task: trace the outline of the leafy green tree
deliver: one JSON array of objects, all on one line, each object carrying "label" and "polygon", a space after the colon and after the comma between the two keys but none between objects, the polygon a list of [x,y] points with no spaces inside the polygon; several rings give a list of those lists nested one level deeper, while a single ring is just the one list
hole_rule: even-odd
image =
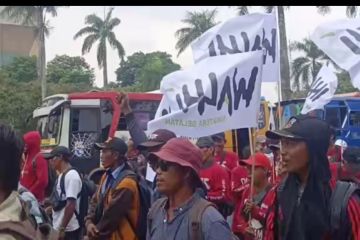
[{"label": "leafy green tree", "polygon": [[0,70],[4,76],[11,81],[18,82],[28,82],[36,80],[37,79],[36,60],[37,62],[36,56],[24,56],[20,57],[15,57],[10,64],[7,65],[1,68],[1,70]]},{"label": "leafy green tree", "polygon": [[47,63],[47,78],[49,82],[58,83],[64,83],[83,84],[91,86],[93,83],[95,78],[94,71],[86,61],[83,57],[75,56],[77,57],[73,57],[66,55],[57,56],[51,61]]},{"label": "leafy green tree", "polygon": [[158,52],[154,52],[145,54],[141,52],[135,53],[127,58],[127,60],[120,64],[120,67],[116,71],[117,76],[117,80],[121,87],[136,86],[135,90],[148,91],[154,90],[159,88],[161,79],[166,75],[172,72],[176,71],[180,69],[180,65],[173,62],[170,55],[165,52]]},{"label": "leafy green tree", "polygon": [[299,91],[303,85],[305,89],[309,89],[311,83],[315,78],[323,64],[325,60],[330,60],[325,53],[320,50],[310,39],[305,38],[302,42],[296,41],[290,44],[290,51],[297,51],[303,54],[292,61],[291,66],[293,81],[293,87],[295,91]]},{"label": "leafy green tree", "polygon": [[58,7],[52,6],[7,6],[1,11],[0,15],[7,18],[11,19],[24,25],[30,26],[34,26],[36,35],[39,45],[38,51],[37,66],[37,75],[41,83],[41,94],[42,98],[46,98],[46,62],[45,41],[45,37],[49,35],[50,31],[49,20],[46,18],[49,13],[53,17],[57,16]]},{"label": "leafy green tree", "polygon": [[122,61],[125,55],[124,49],[121,43],[117,39],[113,31],[116,26],[120,24],[120,18],[112,18],[112,12],[115,8],[111,8],[107,14],[106,18],[103,20],[95,14],[88,15],[85,19],[85,23],[87,26],[78,31],[73,38],[76,39],[84,35],[88,35],[84,40],[82,48],[82,54],[88,53],[91,49],[94,43],[97,41],[99,42],[97,49],[97,60],[99,67],[103,69],[103,74],[104,88],[106,88],[108,84],[107,65],[107,40],[113,49],[116,49],[121,60]]},{"label": "leafy green tree", "polygon": [[209,29],[217,24],[215,20],[217,13],[217,9],[215,9],[210,11],[206,10],[201,12],[187,12],[185,18],[181,21],[187,25],[187,26],[176,31],[175,35],[178,40],[176,44],[176,48],[178,51],[178,56],[190,45],[192,41],[199,37],[205,32]]},{"label": "leafy green tree", "polygon": [[352,92],[359,91],[359,90],[352,86],[351,79],[348,72],[344,71],[343,71],[337,74],[338,80],[338,85],[337,89],[336,94],[347,93]]}]

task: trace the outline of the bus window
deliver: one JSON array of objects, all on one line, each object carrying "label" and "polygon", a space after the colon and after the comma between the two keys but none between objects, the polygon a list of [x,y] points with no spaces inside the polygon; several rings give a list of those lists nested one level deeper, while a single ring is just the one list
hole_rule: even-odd
[{"label": "bus window", "polygon": [[105,142],[108,139],[113,117],[113,109],[112,104],[110,100],[106,100],[102,99],[100,102],[100,113],[101,119],[100,117],[101,135],[101,142]]},{"label": "bus window", "polygon": [[351,111],[349,115],[349,125],[353,127],[360,127],[360,112],[356,111]]},{"label": "bus window", "polygon": [[332,127],[337,128],[341,128],[341,122],[338,115],[339,111],[339,108],[325,108],[325,118],[326,122],[328,122]]}]

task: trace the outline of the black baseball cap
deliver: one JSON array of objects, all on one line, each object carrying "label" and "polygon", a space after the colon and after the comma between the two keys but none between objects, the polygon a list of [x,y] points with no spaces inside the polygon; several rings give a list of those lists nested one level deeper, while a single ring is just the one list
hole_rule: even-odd
[{"label": "black baseball cap", "polygon": [[358,147],[349,147],[345,149],[343,153],[343,157],[344,159],[347,163],[360,164],[360,148]]},{"label": "black baseball cap", "polygon": [[330,125],[324,121],[315,117],[307,115],[301,115],[295,116],[290,118],[288,122],[283,129],[279,130],[267,131],[265,136],[270,139],[276,139],[287,138],[297,140],[309,140],[313,139],[325,141],[329,141],[330,137]]},{"label": "black baseball cap", "polygon": [[163,145],[171,139],[174,138],[176,138],[176,134],[166,129],[159,129],[155,131],[148,137],[148,141],[142,142],[144,143],[139,144],[137,148],[140,150],[148,149],[149,148],[161,146]]},{"label": "black baseball cap", "polygon": [[224,132],[220,132],[220,133],[215,134],[210,137],[214,140],[212,141],[218,141],[225,140],[225,133]]},{"label": "black baseball cap", "polygon": [[196,145],[200,148],[207,148],[212,147],[214,146],[214,142],[212,138],[208,136],[209,137],[201,137],[197,140]]},{"label": "black baseball cap", "polygon": [[122,139],[115,137],[109,139],[103,143],[95,143],[94,147],[98,150],[106,149],[110,149],[118,152],[123,155],[124,155],[127,153],[128,149],[127,144]]},{"label": "black baseball cap", "polygon": [[68,148],[64,146],[59,146],[55,147],[50,153],[47,154],[44,154],[44,158],[48,160],[49,160],[55,157],[56,156],[62,156],[70,158],[72,155],[72,154]]}]

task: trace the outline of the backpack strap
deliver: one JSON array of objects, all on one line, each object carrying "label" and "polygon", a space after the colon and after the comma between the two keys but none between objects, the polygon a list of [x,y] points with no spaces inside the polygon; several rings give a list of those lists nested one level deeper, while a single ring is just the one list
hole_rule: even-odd
[{"label": "backpack strap", "polygon": [[147,217],[147,227],[149,231],[150,232],[151,232],[153,220],[155,216],[156,213],[160,211],[161,207],[166,203],[167,199],[166,197],[161,197],[163,198],[160,198],[154,202],[149,210]]},{"label": "backpack strap", "polygon": [[207,208],[212,206],[215,208],[217,207],[212,203],[202,198],[199,198],[191,209],[190,212],[190,219],[189,223],[190,233],[190,239],[193,240],[203,240],[203,236],[202,227],[201,222],[202,224],[202,216],[204,212]]},{"label": "backpack strap", "polygon": [[350,198],[356,191],[360,191],[359,185],[353,182],[341,181],[337,181],[335,188],[331,196],[330,203],[330,224],[333,235],[335,235],[336,239],[348,239],[349,235],[347,222],[348,222],[347,210],[348,202]]},{"label": "backpack strap", "polygon": [[61,189],[60,197],[64,194],[66,194],[65,187],[65,177],[67,173],[71,170],[75,170],[76,171],[75,169],[71,167],[72,168],[67,169],[62,175],[60,178],[60,191]]}]

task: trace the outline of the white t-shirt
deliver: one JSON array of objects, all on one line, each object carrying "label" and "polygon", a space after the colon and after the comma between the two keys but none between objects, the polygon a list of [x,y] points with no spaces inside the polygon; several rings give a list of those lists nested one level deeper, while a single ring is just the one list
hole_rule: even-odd
[{"label": "white t-shirt", "polygon": [[[69,198],[77,199],[76,200],[76,211],[79,212],[80,198],[77,198],[79,193],[80,193],[82,186],[82,182],[80,177],[76,170],[69,170],[65,176],[64,182],[65,192],[66,193],[61,196],[61,200],[65,200]],[[65,208],[61,209],[63,210],[57,211],[58,212],[53,211],[53,226],[55,230],[59,230],[61,226],[63,220]],[[75,231],[79,228],[79,224],[76,217],[75,213],[74,213],[65,230],[67,232]],[[59,174],[57,183],[58,182],[56,186],[56,190],[60,196],[61,191],[60,186],[60,179],[63,174]]]}]

